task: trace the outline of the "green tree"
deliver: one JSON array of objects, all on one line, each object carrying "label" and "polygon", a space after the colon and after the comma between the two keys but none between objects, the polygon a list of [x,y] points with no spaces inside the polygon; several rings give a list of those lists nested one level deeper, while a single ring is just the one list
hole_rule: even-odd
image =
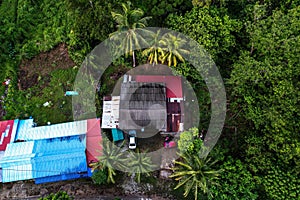
[{"label": "green tree", "polygon": [[187,41],[180,35],[182,34],[169,33],[165,33],[167,34],[164,34],[159,42],[162,47],[162,53],[160,59],[162,64],[163,63],[167,63],[169,67],[170,66],[172,65],[176,66],[178,62],[178,60],[183,62],[185,61],[183,56],[186,55],[188,55],[189,51],[186,49]]},{"label": "green tree", "polygon": [[276,191],[280,191],[282,187],[280,185],[281,179],[270,176],[270,171],[279,171],[272,168],[278,165],[282,177],[288,177],[292,174],[296,176],[300,166],[299,159],[299,147],[300,113],[299,106],[300,86],[299,82],[300,70],[299,60],[300,48],[300,37],[299,32],[300,24],[298,19],[300,16],[300,7],[298,7],[288,10],[286,14],[280,10],[275,11],[268,17],[262,18],[256,21],[247,27],[247,31],[250,36],[250,40],[248,50],[243,51],[239,59],[234,65],[229,82],[232,88],[232,92],[236,105],[240,105],[241,113],[240,118],[247,122],[248,127],[240,136],[243,140],[241,153],[245,158],[251,172],[262,179],[273,179],[267,182],[265,181],[260,181],[261,188],[265,188],[259,194],[268,199],[293,199],[295,188],[291,185],[285,188],[285,192],[280,193],[275,197]]},{"label": "green tree", "polygon": [[115,183],[114,176],[116,176],[116,172],[115,169],[117,168],[118,169],[123,168],[127,165],[125,165],[126,159],[124,158],[120,148],[116,146],[110,141],[106,138],[104,136],[102,143],[102,154],[98,159],[99,161],[91,164],[92,169],[95,170],[99,169],[100,170],[107,170],[107,183]]},{"label": "green tree", "polygon": [[186,152],[193,153],[197,154],[199,151],[202,145],[202,141],[199,137],[199,133],[198,128],[194,127],[195,128],[190,128],[190,129],[181,133],[180,134],[180,138],[178,141],[178,148],[180,153],[183,154]]},{"label": "green tree", "polygon": [[248,199],[255,200],[253,199],[258,199],[257,184],[257,177],[253,177],[251,173],[247,168],[247,164],[236,158],[232,158],[232,156],[226,156],[223,162],[218,167],[222,169],[223,171],[220,176],[220,178],[215,181],[219,184],[211,186],[210,190],[213,196],[209,199],[223,200],[224,199],[237,199],[235,200],[243,199],[247,200]]},{"label": "green tree", "polygon": [[151,62],[149,63],[154,65],[158,64],[161,54],[163,54],[163,51],[161,46],[160,43],[162,35],[161,36],[161,31],[160,29],[156,32],[150,33],[150,34],[152,38],[151,42],[149,42],[149,48],[146,49],[142,52],[143,56],[148,56],[148,61]]},{"label": "green tree", "polygon": [[151,175],[150,173],[155,169],[156,165],[152,163],[151,157],[148,156],[146,152],[140,152],[138,148],[136,152],[130,151],[130,155],[127,162],[130,170],[129,175],[135,174],[137,182],[140,183],[141,179],[141,175],[149,176]]},{"label": "green tree", "polygon": [[237,58],[239,45],[236,41],[236,37],[239,33],[243,24],[237,20],[231,18],[227,13],[226,9],[220,9],[214,6],[208,7],[199,7],[197,6],[183,15],[169,14],[167,21],[168,27],[179,32],[184,34],[190,37],[201,45],[211,55],[215,62],[220,67],[222,75],[228,74],[230,68],[233,62]]},{"label": "green tree", "polygon": [[151,27],[165,27],[166,19],[169,14],[174,13],[180,14],[184,13],[192,8],[192,1],[178,0],[162,0],[158,1],[154,0],[132,0],[132,1],[135,5],[143,10],[147,16],[153,16],[153,21],[152,19],[150,23],[149,21]]},{"label": "green tree", "polygon": [[[144,13],[143,10],[139,9],[132,9],[131,7],[131,3],[127,1],[127,4],[123,3],[122,6],[122,11],[121,13],[115,12],[111,12],[113,18],[117,24],[117,31],[111,34],[110,35],[111,39],[115,41],[119,41],[121,40],[120,44],[117,46],[117,50],[121,52],[121,54],[127,53],[128,52],[133,55],[132,56],[133,62],[133,67],[135,67],[136,63],[134,49],[139,49],[140,48],[142,43],[145,44],[146,42],[141,33],[144,29],[140,29],[146,27],[147,20],[148,20],[152,17],[143,17]],[[125,35],[124,31],[126,31]]]},{"label": "green tree", "polygon": [[217,170],[213,169],[213,165],[217,162],[216,161],[212,162],[210,158],[201,158],[196,154],[188,153],[188,152],[183,155],[181,154],[182,161],[175,161],[175,168],[172,169],[175,171],[170,177],[180,182],[177,185],[174,189],[177,189],[184,186],[184,197],[187,197],[192,190],[194,195],[195,200],[197,200],[199,196],[203,194],[207,195],[211,195],[210,188],[213,185],[217,184],[216,181],[220,174],[221,170]]}]

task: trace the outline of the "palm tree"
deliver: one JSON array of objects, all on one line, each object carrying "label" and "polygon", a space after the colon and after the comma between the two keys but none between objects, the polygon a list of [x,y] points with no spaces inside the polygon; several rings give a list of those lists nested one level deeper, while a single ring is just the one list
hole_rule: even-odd
[{"label": "palm tree", "polygon": [[173,62],[173,65],[176,66],[178,61],[177,60],[177,59],[183,62],[184,62],[183,54],[188,55],[190,51],[183,48],[187,43],[187,41],[181,37],[180,36],[179,34],[177,35],[170,33],[165,33],[162,38],[159,42],[162,47],[162,54],[160,59],[162,63],[165,63],[167,60],[168,66],[171,66]]},{"label": "palm tree", "polygon": [[108,177],[107,178],[107,182],[110,183],[115,183],[114,177],[116,174],[115,169],[125,169],[126,165],[124,164],[126,161],[121,150],[121,148],[116,146],[110,141],[106,138],[103,138],[102,143],[102,155],[98,157],[98,162],[90,164],[93,170],[98,169],[102,170],[106,168],[107,168]]},{"label": "palm tree", "polygon": [[156,165],[152,163],[151,158],[152,157],[147,156],[147,154],[146,153],[142,153],[137,149],[136,153],[131,151],[129,155],[130,155],[128,159],[129,167],[130,170],[129,175],[135,174],[137,182],[140,183],[141,175],[141,174],[145,174],[146,176],[150,176],[150,172],[151,172],[155,169]]},{"label": "palm tree", "polygon": [[[120,43],[119,47],[117,47],[117,51],[129,52],[132,56],[133,60],[133,67],[135,67],[136,63],[135,58],[135,54],[133,49],[137,48],[137,49],[141,48],[141,44],[147,44],[146,40],[142,37],[142,32],[147,30],[141,29],[145,27],[146,27],[146,22],[152,17],[141,17],[145,14],[144,13],[140,8],[136,9],[131,9],[131,3],[127,1],[127,4],[123,3],[122,4],[123,13],[111,12],[113,18],[117,24],[117,31],[111,34],[110,36],[112,40],[119,41]],[[121,35],[119,34],[117,33],[121,33]]]},{"label": "palm tree", "polygon": [[215,170],[211,167],[217,162],[210,162],[210,159],[202,158],[194,154],[187,153],[180,156],[184,161],[175,161],[175,168],[172,169],[176,172],[169,177],[174,179],[180,182],[177,185],[174,189],[178,189],[180,187],[184,186],[184,197],[188,196],[192,189],[194,193],[195,200],[198,198],[199,189],[205,194],[209,194],[209,187],[212,185],[217,185],[215,181],[220,174],[221,170]]},{"label": "palm tree", "polygon": [[153,32],[149,35],[153,38],[150,39],[152,39],[149,45],[149,48],[145,49],[143,52],[143,56],[148,56],[148,61],[151,62],[149,63],[154,65],[158,64],[159,59],[161,54],[163,54],[163,52],[162,48],[160,44],[161,37],[162,37],[160,28],[156,33],[154,32]]}]

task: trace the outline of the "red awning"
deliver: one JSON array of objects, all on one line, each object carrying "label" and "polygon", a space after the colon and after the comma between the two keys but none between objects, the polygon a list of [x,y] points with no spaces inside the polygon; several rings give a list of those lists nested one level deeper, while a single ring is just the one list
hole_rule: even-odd
[{"label": "red awning", "polygon": [[183,98],[182,86],[182,82],[181,77],[177,76],[157,76],[141,75],[137,75],[135,78],[136,82],[157,83],[165,83],[166,85],[166,94],[167,98]]},{"label": "red awning", "polygon": [[86,148],[86,152],[87,160],[88,164],[94,162],[98,161],[97,157],[98,158],[101,154],[102,150],[101,142],[102,144],[102,139],[100,125],[100,119],[88,119],[87,122]]}]

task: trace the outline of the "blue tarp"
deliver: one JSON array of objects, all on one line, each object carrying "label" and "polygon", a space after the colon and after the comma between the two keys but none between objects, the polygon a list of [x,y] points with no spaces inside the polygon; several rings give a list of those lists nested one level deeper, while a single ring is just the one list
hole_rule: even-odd
[{"label": "blue tarp", "polygon": [[124,140],[124,138],[122,130],[116,129],[112,129],[112,131],[113,141],[117,141]]},{"label": "blue tarp", "polygon": [[77,91],[66,91],[65,94],[67,96],[75,96],[79,95]]}]

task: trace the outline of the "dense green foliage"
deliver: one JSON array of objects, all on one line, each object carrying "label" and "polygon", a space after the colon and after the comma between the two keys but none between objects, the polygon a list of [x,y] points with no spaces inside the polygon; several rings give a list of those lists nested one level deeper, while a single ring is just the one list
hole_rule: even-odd
[{"label": "dense green foliage", "polygon": [[[213,58],[223,77],[227,92],[228,106],[227,118],[222,137],[209,156],[214,160],[220,160],[214,167],[223,171],[207,193],[213,196],[203,196],[203,190],[198,190],[198,197],[218,199],[297,199],[300,195],[299,163],[300,153],[300,109],[299,105],[300,93],[300,66],[299,62],[300,48],[300,0],[279,1],[275,0],[247,0],[235,1],[213,0],[165,0],[161,1],[151,0],[131,0],[130,11],[138,10],[138,18],[151,17],[147,22],[149,26],[163,26],[185,34],[202,45]],[[5,116],[1,119],[23,118],[34,117],[39,124],[62,122],[72,120],[71,98],[64,96],[65,90],[72,90],[77,68],[72,66],[68,69],[61,67],[43,76],[39,72],[36,84],[25,89],[18,86],[21,74],[20,69],[21,63],[55,48],[62,42],[68,46],[68,54],[77,66],[81,64],[87,54],[97,45],[123,25],[119,19],[126,19],[122,5],[128,0],[98,1],[94,0],[64,1],[36,0],[2,0],[0,9],[0,83],[7,78],[11,80],[5,100],[0,102],[0,110],[5,108]],[[175,52],[171,47],[177,42],[170,37],[167,44],[170,48],[156,49],[155,32],[151,49],[136,52],[136,63],[150,62],[156,64],[161,61],[158,56],[166,55],[164,62],[173,66],[178,63],[173,69],[188,80],[196,93],[199,103],[200,119],[199,130],[207,130],[210,118],[210,97],[204,81],[189,63],[181,62],[180,55],[174,58],[170,55]],[[132,60],[122,56],[112,64],[100,81],[101,89],[96,99],[97,115],[101,115],[101,97],[110,93],[115,83],[122,74],[132,66]],[[188,162],[198,169],[196,163],[198,158],[194,157],[202,143],[195,129],[182,133],[178,147],[188,149],[189,157],[178,162]],[[115,170],[107,168],[107,178],[100,172],[93,181],[101,185],[104,179],[109,182],[114,182]],[[122,165],[109,157],[118,158],[118,152],[108,145],[113,150],[100,159],[108,163]],[[4,95],[5,85],[0,85],[0,96]],[[94,168],[103,169],[103,164],[98,165]],[[49,106],[42,106],[46,102],[50,102]],[[127,30],[134,27],[128,25]],[[117,13],[121,13],[118,18]]]},{"label": "dense green foliage", "polygon": [[[299,106],[300,86],[299,81],[300,69],[299,60],[300,50],[299,46],[300,38],[299,34],[300,24],[298,19],[300,16],[300,7],[289,10],[286,15],[281,11],[275,11],[268,17],[249,25],[247,30],[250,35],[250,39],[249,50],[243,51],[238,61],[235,63],[230,82],[233,86],[233,93],[236,97],[236,103],[243,104],[243,115],[249,122],[253,124],[253,129],[245,132],[244,139],[243,150],[247,157],[246,160],[250,167],[250,170],[257,175],[261,175],[264,177],[261,183],[265,187],[268,198],[285,199],[290,199],[295,198],[297,189],[292,185],[296,179],[289,181],[289,187],[284,188],[282,180],[279,176],[288,177],[297,177],[299,166],[299,149],[300,143],[299,138],[300,123]],[[275,171],[278,175],[275,179],[268,180]]]},{"label": "dense green foliage", "polygon": [[95,184],[102,185],[107,183],[107,170],[104,169],[100,170],[102,169],[94,171],[92,175],[92,179]]},{"label": "dense green foliage", "polygon": [[241,22],[235,19],[233,19],[227,14],[225,9],[219,9],[215,7],[195,7],[190,11],[181,16],[175,15],[173,14],[168,17],[167,22],[169,27],[180,32],[185,34],[193,39],[205,48],[212,56],[216,64],[220,66],[221,70],[225,72],[226,67],[228,67],[228,63],[232,63],[232,59],[235,59],[237,51],[236,44],[236,39],[235,35],[241,30]]},{"label": "dense green foliage", "polygon": [[52,192],[51,194],[45,197],[39,198],[39,200],[72,200],[73,198],[68,195],[65,191],[60,191],[54,194]]}]

